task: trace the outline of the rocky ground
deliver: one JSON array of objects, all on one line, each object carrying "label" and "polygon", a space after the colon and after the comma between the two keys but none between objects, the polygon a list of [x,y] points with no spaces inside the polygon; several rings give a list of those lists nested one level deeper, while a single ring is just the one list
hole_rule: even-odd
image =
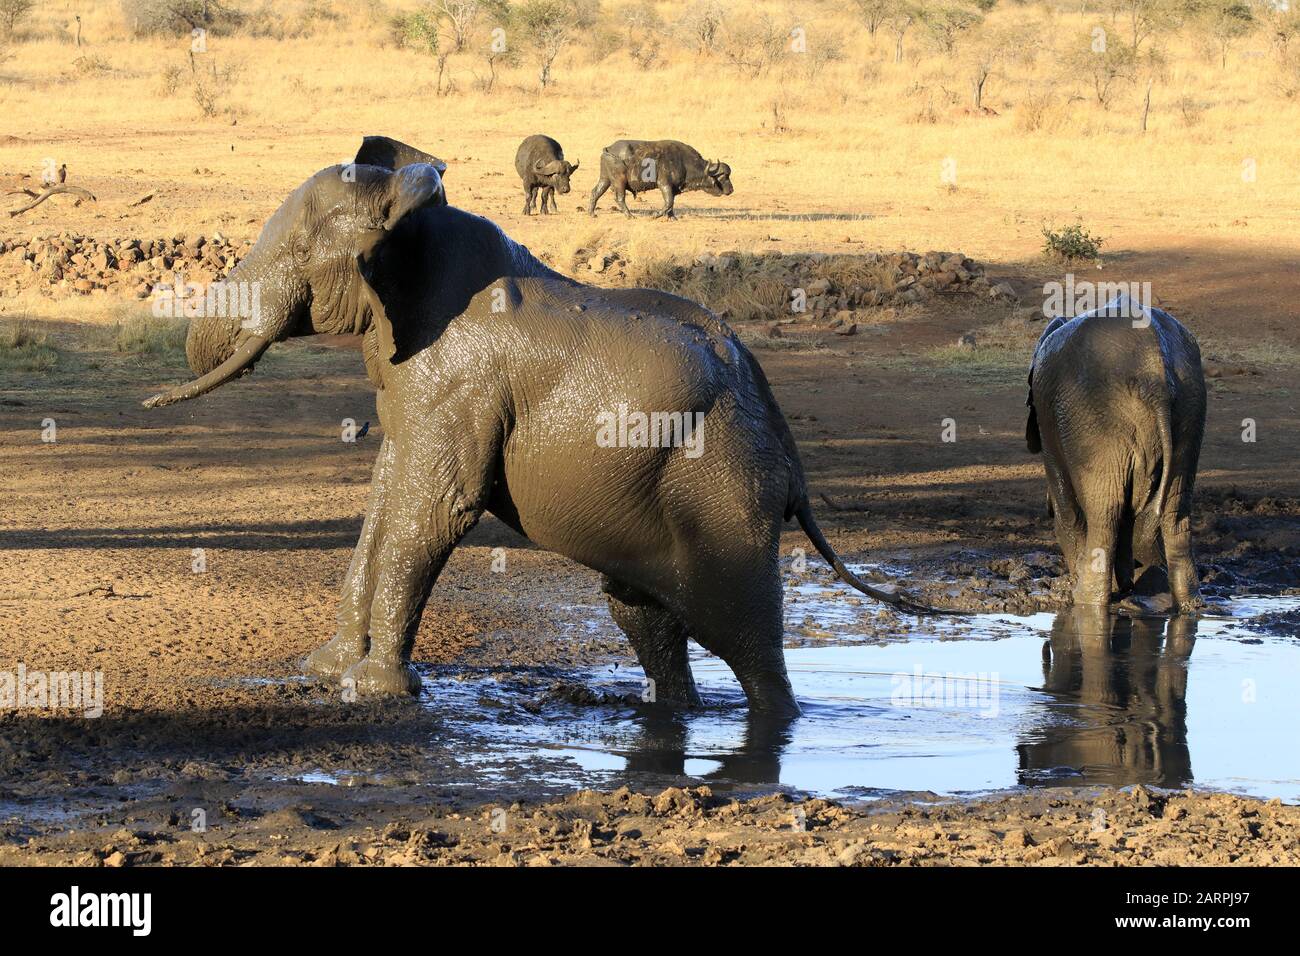
[{"label": "rocky ground", "polygon": [[781,794],[736,801],[702,787],[641,794],[624,788],[608,793],[581,791],[557,801],[479,806],[469,810],[417,810],[422,795],[412,792],[405,807],[373,803],[363,791],[350,793],[346,801],[309,798],[254,806],[246,799],[228,803],[197,832],[179,811],[139,806],[129,824],[70,833],[47,830],[25,837],[31,826],[0,824],[0,864],[33,863],[115,867],[151,865],[474,866],[933,866],[1022,865],[1053,866],[1300,865],[1300,807],[1207,793],[1156,793],[1143,788],[1085,793],[1057,790],[974,801],[894,800],[854,808],[824,799],[800,800]]},{"label": "rocky ground", "polygon": [[161,286],[172,287],[178,274],[188,283],[205,284],[226,276],[251,247],[250,241],[231,242],[219,233],[208,236],[179,236],[152,238],[93,237],[66,231],[0,240],[0,291],[14,298],[27,289],[56,300],[76,295],[118,294],[144,300]]}]

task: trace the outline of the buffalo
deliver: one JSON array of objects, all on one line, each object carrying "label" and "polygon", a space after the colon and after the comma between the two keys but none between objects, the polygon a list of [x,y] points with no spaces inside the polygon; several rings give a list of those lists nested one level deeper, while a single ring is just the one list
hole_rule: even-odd
[{"label": "buffalo", "polygon": [[688,190],[702,190],[714,196],[730,195],[733,191],[730,166],[720,161],[706,161],[699,152],[687,144],[670,140],[649,141],[620,140],[605,148],[601,155],[600,178],[592,192],[587,212],[594,217],[596,202],[612,185],[617,206],[627,216],[632,217],[624,199],[627,192],[637,193],[658,189],[663,196],[664,206],[654,213],[655,217],[675,218],[673,206],[676,195]]},{"label": "buffalo", "polygon": [[[541,213],[558,212],[553,193],[567,194],[570,190],[570,175],[579,168],[579,163],[570,164],[564,158],[562,147],[555,139],[539,134],[527,137],[518,148],[515,163],[516,169],[522,181],[525,194],[524,215],[531,215],[537,195],[541,193]],[[552,209],[547,209],[548,201]]]}]

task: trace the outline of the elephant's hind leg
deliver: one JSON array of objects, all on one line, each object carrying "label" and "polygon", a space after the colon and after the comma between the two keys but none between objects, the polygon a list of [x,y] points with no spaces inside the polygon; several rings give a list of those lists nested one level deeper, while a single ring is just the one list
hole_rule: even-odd
[{"label": "elephant's hind leg", "polygon": [[1109,605],[1117,552],[1117,543],[1122,521],[1122,505],[1118,501],[1094,500],[1086,502],[1084,507],[1087,525],[1084,545],[1076,570],[1074,602],[1081,605]]},{"label": "elephant's hind leg", "polygon": [[1175,477],[1171,482],[1170,490],[1161,519],[1161,530],[1171,594],[1175,609],[1181,612],[1189,612],[1205,606],[1199,590],[1199,582],[1192,548],[1190,518],[1190,489],[1181,477]]},{"label": "elephant's hind leg", "polygon": [[605,577],[602,587],[608,597],[611,616],[627,636],[647,677],[650,702],[687,706],[698,706],[700,702],[688,661],[687,646],[688,633],[686,627],[676,615],[653,598],[636,589]]},{"label": "elephant's hind leg", "polygon": [[752,713],[761,713],[781,719],[794,717],[801,713],[787,675],[783,649],[783,598],[775,552],[770,555],[755,552],[748,560],[739,559],[731,567],[720,567],[712,560],[692,568],[685,578],[693,583],[690,592],[683,597],[684,613],[690,633],[699,644],[725,662],[742,685]]}]

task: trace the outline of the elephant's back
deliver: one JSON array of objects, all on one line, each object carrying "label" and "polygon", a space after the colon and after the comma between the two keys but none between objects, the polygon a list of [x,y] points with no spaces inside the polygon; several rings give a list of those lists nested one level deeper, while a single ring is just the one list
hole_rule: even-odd
[{"label": "elephant's back", "polygon": [[503,473],[523,531],[536,542],[608,573],[670,548],[683,527],[703,520],[710,501],[746,502],[757,507],[760,487],[774,499],[760,502],[766,514],[782,512],[787,484],[782,470],[788,463],[782,437],[772,426],[772,410],[741,347],[723,324],[697,305],[661,292],[582,288],[554,290],[556,297],[539,309],[550,317],[551,368],[540,378],[520,367],[513,427],[503,450]]},{"label": "elephant's back", "polygon": [[1075,317],[1053,333],[1042,345],[1035,359],[1035,377],[1046,384],[1073,380],[1081,385],[1152,380],[1159,382],[1166,376],[1161,338],[1156,320],[1143,324],[1125,315],[1097,312]]}]

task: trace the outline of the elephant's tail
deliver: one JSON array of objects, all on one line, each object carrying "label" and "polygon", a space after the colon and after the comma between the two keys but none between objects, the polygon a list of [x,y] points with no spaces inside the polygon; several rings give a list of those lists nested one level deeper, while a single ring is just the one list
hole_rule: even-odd
[{"label": "elephant's tail", "polygon": [[1161,518],[1169,483],[1169,477],[1173,467],[1173,446],[1170,405],[1168,397],[1161,394],[1154,402],[1158,428],[1160,436],[1162,460],[1161,467],[1161,475],[1156,494],[1155,509],[1155,516],[1157,520]]},{"label": "elephant's tail", "polygon": [[929,613],[950,613],[959,614],[964,612],[935,609],[917,601],[901,590],[887,590],[873,586],[861,580],[845,566],[825,537],[813,516],[808,498],[804,495],[794,512],[800,525],[816,549],[835,571],[838,577],[848,585],[876,600],[892,605],[900,610],[918,614]]}]

